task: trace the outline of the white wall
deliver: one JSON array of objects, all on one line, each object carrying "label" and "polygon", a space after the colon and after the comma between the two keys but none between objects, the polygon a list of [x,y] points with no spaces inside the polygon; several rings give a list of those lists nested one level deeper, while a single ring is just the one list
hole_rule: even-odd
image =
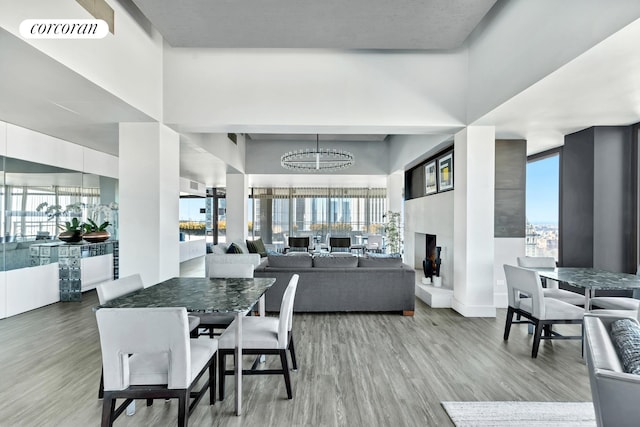
[{"label": "white wall", "polygon": [[581,54],[618,30],[640,17],[640,2],[633,0],[621,0],[614,3],[598,0],[511,0],[498,3],[485,20],[471,35],[469,45],[469,85],[467,122],[472,123],[480,117]]},{"label": "white wall", "polygon": [[506,264],[513,265],[517,265],[517,258],[525,255],[525,238],[494,238],[494,303],[496,307],[502,308],[506,308],[508,303],[506,282],[503,265]]},{"label": "white wall", "polygon": [[206,131],[277,132],[315,133],[321,127],[321,133],[359,133],[375,133],[374,129],[382,129],[386,133],[393,133],[397,126],[402,134],[429,127],[459,127],[464,122],[467,60],[465,51],[450,53],[346,51],[312,49],[201,49],[167,48],[164,57],[164,121],[169,124],[181,123],[186,131],[202,132]]},{"label": "white wall", "polygon": [[[117,0],[107,0],[115,14],[115,34],[109,33],[104,39],[84,40],[48,40],[26,39],[26,42],[98,85],[157,120],[161,120],[163,40],[160,35],[147,24],[145,18],[141,19],[123,8]],[[88,19],[94,18],[75,1],[65,0],[32,0],[26,1],[0,0],[0,26],[20,38],[19,25],[24,19],[43,18]]]},{"label": "white wall", "polygon": [[[442,247],[441,257],[442,261],[441,268],[442,286],[451,289],[455,286],[454,269],[454,213],[454,191],[446,192],[405,201],[404,209],[405,215],[404,247],[405,251],[404,259],[406,263],[422,270],[422,264],[415,265],[415,233],[434,234],[437,239],[437,245]],[[422,273],[416,273],[422,277]]]},{"label": "white wall", "polygon": [[4,154],[9,157],[89,173],[115,178],[118,178],[118,158],[114,156],[27,129],[17,126],[0,122],[6,130],[5,137]]},{"label": "white wall", "polygon": [[452,144],[454,131],[449,135],[393,135],[389,138],[390,146],[390,164],[389,168],[390,172],[403,171],[417,164],[431,155],[447,146]]},{"label": "white wall", "polygon": [[[204,184],[188,179],[180,177],[179,182],[179,188],[181,195],[183,193],[197,196],[206,197],[206,187]],[[195,188],[191,188],[193,184]]]},{"label": "white wall", "polygon": [[237,171],[245,172],[246,135],[242,134],[237,134],[237,143],[235,143],[228,137],[227,133],[188,133],[184,135],[190,143],[199,147],[210,153],[230,167]]}]

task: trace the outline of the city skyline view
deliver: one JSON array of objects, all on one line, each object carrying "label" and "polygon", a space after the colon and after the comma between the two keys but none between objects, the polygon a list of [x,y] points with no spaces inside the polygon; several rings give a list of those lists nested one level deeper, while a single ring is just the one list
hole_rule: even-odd
[{"label": "city skyline view", "polygon": [[558,228],[559,206],[559,156],[558,154],[527,163],[526,176],[526,218],[527,222],[526,233],[526,256],[551,256],[557,259],[558,255]]}]

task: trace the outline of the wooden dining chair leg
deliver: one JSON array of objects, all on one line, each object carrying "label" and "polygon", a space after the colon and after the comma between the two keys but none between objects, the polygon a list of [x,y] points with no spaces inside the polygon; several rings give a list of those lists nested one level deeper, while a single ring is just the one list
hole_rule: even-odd
[{"label": "wooden dining chair leg", "polygon": [[218,393],[219,399],[220,401],[224,400],[225,379],[226,361],[226,352],[219,350],[218,365],[218,384],[219,388]]},{"label": "wooden dining chair leg", "polygon": [[532,352],[532,358],[536,358],[538,352],[539,346],[541,339],[543,326],[537,318],[534,322],[535,328],[534,334],[534,338]]},{"label": "wooden dining chair leg", "polygon": [[184,393],[180,393],[178,397],[179,404],[178,411],[178,427],[187,427],[188,409],[187,409],[189,398],[189,391],[185,389]]},{"label": "wooden dining chair leg", "polygon": [[103,370],[101,370],[101,374],[99,387],[98,398],[101,399],[103,398],[104,392],[104,375]]},{"label": "wooden dining chair leg", "polygon": [[286,349],[280,351],[280,356],[285,383],[287,394],[288,399],[292,399],[292,391],[290,377],[286,352]]},{"label": "wooden dining chair leg", "polygon": [[512,323],[513,319],[513,315],[514,311],[512,307],[508,307],[505,324],[505,328],[503,338],[505,341],[508,340]]},{"label": "wooden dining chair leg", "polygon": [[114,398],[108,396],[103,398],[103,407],[101,425],[103,427],[113,427],[113,415],[115,410],[115,406],[116,402]]},{"label": "wooden dining chair leg", "polygon": [[209,383],[210,405],[214,405],[216,400],[215,395],[216,372],[217,366],[217,357],[209,367]]},{"label": "wooden dining chair leg", "polygon": [[291,335],[289,341],[288,349],[289,349],[291,355],[292,365],[292,369],[297,372],[297,363],[295,353],[294,343],[293,339],[293,335]]}]

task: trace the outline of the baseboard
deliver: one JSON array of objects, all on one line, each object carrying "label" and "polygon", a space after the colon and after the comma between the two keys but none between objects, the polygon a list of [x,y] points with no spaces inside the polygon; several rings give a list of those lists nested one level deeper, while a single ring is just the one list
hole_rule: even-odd
[{"label": "baseboard", "polygon": [[506,292],[494,292],[494,304],[496,308],[507,308],[508,306],[508,293]]},{"label": "baseboard", "polygon": [[469,306],[464,304],[459,301],[454,297],[452,303],[452,308],[460,314],[465,317],[496,317],[496,310],[495,306]]}]

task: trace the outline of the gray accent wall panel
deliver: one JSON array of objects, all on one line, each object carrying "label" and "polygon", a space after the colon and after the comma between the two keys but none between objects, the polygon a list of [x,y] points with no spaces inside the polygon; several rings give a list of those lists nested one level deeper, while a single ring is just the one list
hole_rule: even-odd
[{"label": "gray accent wall panel", "polygon": [[592,267],[619,272],[636,273],[635,254],[635,223],[637,196],[635,192],[635,173],[636,165],[633,147],[632,126],[607,126],[605,127],[594,127],[566,136],[562,154],[561,166],[560,237],[560,252],[559,261],[561,265],[573,267]]},{"label": "gray accent wall panel", "polygon": [[593,192],[594,172],[594,129],[591,128],[566,136],[561,158],[560,193],[560,237],[559,262],[561,266],[582,267],[593,267],[593,210],[594,196]]},{"label": "gray accent wall panel", "polygon": [[632,228],[629,221],[633,221],[631,200],[632,180],[632,166],[630,149],[631,127],[597,127],[595,131],[594,158],[595,158],[594,185],[594,267],[615,271],[626,271],[629,254],[633,244],[630,235]]},{"label": "gray accent wall panel", "polygon": [[496,140],[495,147],[495,187],[494,222],[494,236],[498,238],[525,238],[526,229],[526,140]]}]

